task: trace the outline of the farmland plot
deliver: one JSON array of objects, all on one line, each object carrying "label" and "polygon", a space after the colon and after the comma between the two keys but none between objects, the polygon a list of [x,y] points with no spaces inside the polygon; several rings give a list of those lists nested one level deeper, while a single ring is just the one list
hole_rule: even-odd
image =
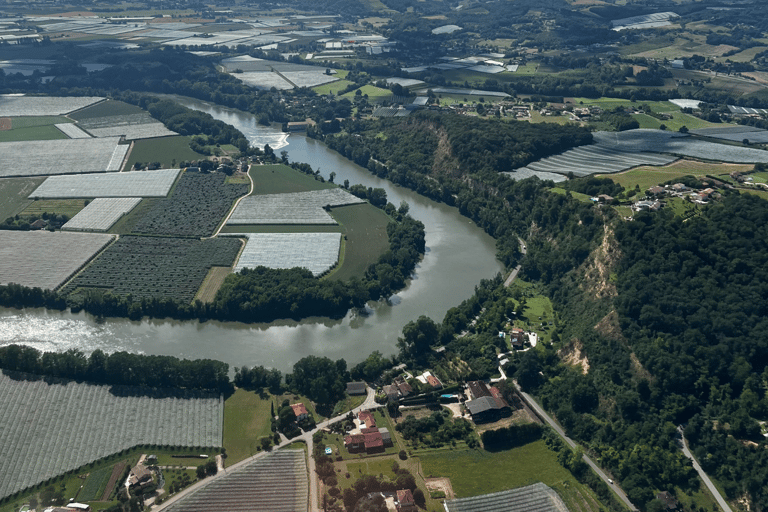
[{"label": "farmland plot", "polygon": [[119,295],[131,295],[135,298],[169,298],[188,303],[192,301],[212,266],[231,267],[241,247],[240,240],[233,238],[221,238],[201,240],[163,237],[131,236],[122,236],[62,290],[65,295],[79,288],[108,289]]},{"label": "farmland plot", "polygon": [[232,512],[294,512],[308,509],[308,482],[306,462],[306,456],[303,450],[282,450],[273,453],[269,453],[247,465],[216,480],[170,507],[168,512],[208,512],[215,503],[215,508]]},{"label": "farmland plot", "polygon": [[279,90],[288,90],[293,89],[293,85],[292,85],[278,74],[271,71],[266,71],[262,72],[247,72],[235,74],[233,75],[247,85],[255,88],[264,89],[270,89],[273,87]]},{"label": "farmland plot", "polygon": [[108,230],[124,215],[130,212],[143,199],[139,198],[96,198],[69,221],[62,226],[62,230],[83,231],[99,231],[104,232]]},{"label": "farmland plot", "polygon": [[178,135],[177,133],[167,129],[162,123],[154,119],[147,113],[120,115],[83,119],[79,123],[79,125],[96,137],[125,136],[126,140],[131,140]]},{"label": "farmland plot", "polygon": [[729,126],[706,128],[691,130],[690,133],[711,138],[720,139],[737,142],[742,142],[745,138],[751,143],[768,143],[768,130],[758,128],[749,126]]},{"label": "farmland plot", "polygon": [[[57,140],[6,142],[0,143],[0,177],[56,175],[86,173],[98,173],[108,171],[118,171],[130,146],[119,143],[119,137],[112,138],[67,139]],[[24,155],[24,159],[19,159],[19,155]]]},{"label": "farmland plot", "polygon": [[365,201],[339,188],[292,193],[249,196],[241,201],[228,220],[227,225],[262,224],[337,224],[330,215],[323,210],[324,206],[340,206],[364,203]]},{"label": "farmland plot", "polygon": [[341,233],[249,233],[234,236],[242,236],[247,237],[248,241],[234,270],[238,272],[244,268],[255,268],[259,266],[275,269],[288,269],[296,267],[308,268],[315,276],[321,275],[326,271],[336,265],[338,261],[341,241]]},{"label": "farmland plot", "polygon": [[53,125],[71,139],[84,139],[91,138],[91,136],[76,125],[72,123],[61,123]]},{"label": "farmland plot", "polygon": [[562,500],[554,490],[542,483],[537,483],[525,487],[467,498],[448,500],[444,503],[447,512],[559,512],[568,510]]},{"label": "farmland plot", "polygon": [[39,231],[9,231],[1,230],[0,235],[0,285],[14,283],[28,287],[38,287],[44,289],[56,289],[114,238],[112,235]]},{"label": "farmland plot", "polygon": [[27,116],[48,116],[63,115],[99,102],[105,99],[100,97],[38,97],[7,95],[0,95],[0,111],[3,115],[8,117]]},{"label": "farmland plot", "polygon": [[222,444],[223,402],[222,396],[198,393],[169,392],[154,398],[141,393],[137,389],[69,382],[50,384],[43,380],[14,380],[6,375],[0,375],[0,410],[5,411],[0,420],[0,498],[114,453],[141,444],[169,445],[195,447],[218,447]]},{"label": "farmland plot", "polygon": [[238,197],[247,194],[249,186],[245,184],[226,184],[226,176],[222,173],[205,173],[186,171],[181,177],[171,196],[156,203],[153,207],[135,226],[135,233],[183,236],[206,236],[211,235],[227,214]]},{"label": "farmland plot", "polygon": [[334,76],[326,75],[322,70],[318,69],[317,70],[307,71],[288,71],[282,72],[283,76],[297,87],[314,87],[339,80]]},{"label": "farmland plot", "polygon": [[109,197],[163,197],[168,194],[180,171],[179,169],[165,169],[153,171],[138,171],[119,173],[86,174],[50,177],[29,196],[32,198],[86,198]]}]

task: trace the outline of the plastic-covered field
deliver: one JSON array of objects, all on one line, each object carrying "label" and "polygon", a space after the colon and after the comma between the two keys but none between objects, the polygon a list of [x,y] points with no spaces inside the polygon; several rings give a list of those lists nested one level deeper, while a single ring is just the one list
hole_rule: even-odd
[{"label": "plastic-covered field", "polygon": [[42,289],[55,289],[83,266],[99,251],[113,239],[113,235],[63,232],[33,231],[14,231],[0,230],[0,285],[14,283],[28,287],[38,287]]},{"label": "plastic-covered field", "polygon": [[57,128],[71,139],[84,139],[91,138],[91,136],[80,128],[74,123],[62,123],[53,125]]},{"label": "plastic-covered field", "polygon": [[46,179],[29,197],[46,199],[63,198],[131,197],[164,197],[168,194],[180,171],[179,169],[165,169],[153,171],[138,171],[119,173],[85,174],[79,175],[53,176]]},{"label": "plastic-covered field", "polygon": [[0,177],[60,175],[68,174],[97,173],[120,170],[130,145],[119,143],[119,137],[106,138],[68,139],[36,141],[17,141],[0,143]]},{"label": "plastic-covered field", "polygon": [[740,142],[746,139],[751,143],[768,143],[768,130],[747,126],[739,125],[741,126],[727,126],[706,128],[691,130],[690,133],[697,135],[718,139]]},{"label": "plastic-covered field", "polygon": [[255,268],[259,266],[275,269],[288,269],[296,267],[307,268],[317,277],[334,266],[338,261],[341,242],[341,233],[249,233],[232,235],[247,237],[248,241],[235,267],[235,273],[245,268]]},{"label": "plastic-covered field", "polygon": [[307,71],[286,71],[282,72],[283,76],[297,87],[313,87],[333,82],[338,80],[338,77],[325,74],[323,70],[317,69],[319,70]]},{"label": "plastic-covered field", "polygon": [[273,453],[268,453],[239,469],[219,478],[170,507],[168,512],[207,512],[213,509],[231,512],[294,512],[306,510],[308,506],[308,482],[305,455],[304,450],[281,450]]},{"label": "plastic-covered field", "polygon": [[237,78],[247,85],[251,87],[262,89],[270,89],[273,87],[279,90],[288,90],[293,89],[293,85],[292,85],[278,74],[270,71],[260,71],[258,72],[246,72],[233,74],[233,76]]},{"label": "plastic-covered field", "polygon": [[0,111],[4,117],[33,116],[53,116],[66,114],[93,104],[105,99],[101,97],[34,97],[10,95],[0,95]]},{"label": "plastic-covered field", "polygon": [[62,230],[85,231],[107,231],[124,215],[128,213],[137,205],[141,202],[142,198],[96,198],[69,221],[62,226]]},{"label": "plastic-covered field", "polygon": [[322,208],[326,206],[339,206],[364,203],[365,201],[339,188],[293,193],[259,195],[246,197],[237,206],[227,222],[228,225],[263,224],[277,225],[284,224],[336,224],[335,220]]},{"label": "plastic-covered field", "polygon": [[541,172],[564,174],[571,172],[578,177],[585,176],[595,173],[605,174],[618,172],[641,165],[665,165],[674,161],[676,157],[647,152],[630,152],[609,148],[602,145],[589,145],[572,149],[563,153],[530,164],[524,169]]},{"label": "plastic-covered field", "polygon": [[0,498],[114,453],[141,444],[210,447],[221,447],[224,403],[221,396],[198,393],[166,393],[155,398],[137,389],[71,382],[51,384],[43,380],[13,380],[9,376],[0,374],[0,451]]},{"label": "plastic-covered field", "polygon": [[147,113],[141,113],[137,114],[133,114],[99,117],[91,118],[80,120],[78,124],[83,128],[96,137],[124,136],[128,140],[169,136],[178,134],[168,129],[160,122],[156,120]]},{"label": "plastic-covered field", "polygon": [[566,505],[554,490],[542,483],[538,483],[520,488],[478,496],[444,501],[444,505],[447,512],[568,512]]}]

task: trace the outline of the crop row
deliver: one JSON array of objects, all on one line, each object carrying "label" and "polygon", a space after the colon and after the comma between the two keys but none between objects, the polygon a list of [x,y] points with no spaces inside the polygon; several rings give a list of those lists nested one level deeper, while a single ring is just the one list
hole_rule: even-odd
[{"label": "crop row", "polygon": [[124,449],[141,444],[189,446],[217,446],[221,445],[223,404],[220,397],[183,398],[172,396],[160,399],[147,397],[134,390],[123,393],[114,393],[115,388],[81,383],[50,384],[42,380],[14,380],[5,375],[0,375],[0,410],[5,411],[0,420],[0,498],[24,488]]},{"label": "crop row", "polygon": [[577,176],[584,176],[595,173],[605,174],[619,172],[639,165],[663,165],[675,161],[676,157],[645,152],[628,152],[599,145],[588,145],[569,150],[564,153],[546,158],[528,165],[527,170],[564,174],[571,172]]},{"label": "crop row", "polygon": [[306,510],[308,502],[308,484],[305,454],[300,450],[282,450],[262,457],[242,468],[230,473],[191,495],[169,509],[172,512],[203,512],[211,509],[211,504],[215,504],[216,508],[233,512],[294,512],[298,510]]},{"label": "crop row", "polygon": [[150,211],[136,224],[135,231],[139,233],[159,235],[186,236],[209,236],[228,213],[236,199],[248,192],[248,184],[227,184],[225,175],[221,173],[206,173],[186,171],[179,180],[171,196],[156,203]]},{"label": "crop row", "polygon": [[199,240],[187,239],[123,236],[71,282],[63,292],[68,293],[79,287],[88,288],[107,288],[119,295],[131,295],[136,298],[170,298],[184,302],[191,302],[212,266],[232,266],[241,246],[240,240],[229,238]]}]

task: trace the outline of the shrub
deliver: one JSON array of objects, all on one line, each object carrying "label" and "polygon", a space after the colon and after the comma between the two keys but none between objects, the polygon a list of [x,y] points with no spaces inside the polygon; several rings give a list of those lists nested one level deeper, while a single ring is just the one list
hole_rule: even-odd
[{"label": "shrub", "polygon": [[405,450],[400,450],[399,454],[398,455],[401,460],[405,460],[408,458],[406,453]]}]

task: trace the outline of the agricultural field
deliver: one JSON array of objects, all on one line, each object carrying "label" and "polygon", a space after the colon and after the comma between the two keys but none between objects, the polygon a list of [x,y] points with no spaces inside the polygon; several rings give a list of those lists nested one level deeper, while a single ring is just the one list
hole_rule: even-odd
[{"label": "agricultural field", "polygon": [[[119,138],[103,138],[101,139],[67,139],[61,140],[0,142],[0,176],[33,176],[90,173],[101,173],[107,171],[118,171],[130,146],[119,143]],[[19,160],[18,155],[25,155],[24,160]],[[56,127],[51,128],[58,131]]]},{"label": "agricultural field", "polygon": [[312,89],[318,94],[323,95],[331,94],[336,95],[338,91],[345,89],[349,85],[353,84],[353,82],[346,80],[337,80],[337,81],[313,87]]},{"label": "agricultural field", "polygon": [[141,202],[141,198],[96,198],[62,227],[62,230],[85,231],[97,231],[104,232],[108,230],[124,215],[128,213]]},{"label": "agricultural field", "polygon": [[42,231],[10,231],[0,230],[0,284],[5,285],[14,283],[28,287],[55,290],[91,259],[105,246],[115,238],[110,235]]},{"label": "agricultural field", "polygon": [[217,508],[231,512],[294,512],[307,509],[309,496],[306,457],[305,450],[286,449],[266,454],[240,469],[233,471],[186,497],[167,509],[170,512],[208,512],[211,508],[211,504],[215,503]]},{"label": "agricultural field", "polygon": [[698,162],[682,159],[662,167],[640,167],[624,172],[607,175],[596,175],[597,177],[608,178],[621,185],[626,189],[634,189],[637,185],[642,192],[651,187],[686,175],[699,176],[729,174],[733,171],[739,171],[744,172],[752,169],[753,165],[725,164],[717,164]]},{"label": "agricultural field", "polygon": [[83,199],[52,199],[48,200],[33,200],[21,213],[21,215],[28,216],[41,216],[45,213],[60,215],[65,215],[70,218],[76,215],[86,207],[87,200]]},{"label": "agricultural field", "polygon": [[322,208],[326,206],[334,207],[364,203],[365,201],[339,188],[292,193],[261,195],[252,195],[242,200],[235,209],[227,222],[228,225],[269,224],[273,225],[286,224],[335,224],[335,220]]},{"label": "agricultural field", "polygon": [[180,172],[178,168],[152,171],[137,171],[116,173],[82,174],[50,177],[31,194],[29,198],[100,198],[153,197],[165,197],[169,192]]},{"label": "agricultural field", "polygon": [[[226,184],[226,176],[222,173],[204,173],[185,170],[170,196],[157,202],[153,206],[135,226],[134,232],[144,234],[181,236],[210,236],[224,219],[237,198],[247,194],[249,187],[244,184]],[[149,171],[144,171],[137,174],[142,174]]]},{"label": "agricultural field", "polygon": [[124,136],[128,140],[172,136],[179,135],[168,129],[160,122],[156,120],[147,112],[143,112],[139,114],[113,115],[102,117],[92,117],[79,121],[78,125],[96,137]]},{"label": "agricultural field", "polygon": [[25,116],[57,116],[70,113],[96,103],[100,102],[105,98],[97,97],[40,97],[8,95],[0,95],[0,110],[4,116],[12,117]]},{"label": "agricultural field", "polygon": [[49,383],[42,379],[13,379],[7,375],[0,375],[0,407],[5,413],[0,421],[0,496],[5,496],[135,445],[168,445],[198,447],[216,447],[221,445],[222,433],[223,400],[221,396],[198,394],[169,394],[153,397],[133,389],[73,382]]},{"label": "agricultural field", "polygon": [[445,502],[445,512],[525,512],[529,511],[544,512],[559,512],[567,508],[555,491],[542,483],[532,485],[502,492],[487,494],[475,497],[450,500]]},{"label": "agricultural field", "polygon": [[227,464],[231,465],[257,453],[260,448],[259,438],[272,435],[270,420],[271,406],[274,402],[274,398],[271,394],[262,399],[258,393],[247,391],[243,389],[237,389],[231,396],[226,399],[224,406],[224,418],[223,445],[227,452]]},{"label": "agricultural field", "polygon": [[[552,488],[559,494],[570,510],[577,511],[599,511],[598,501],[590,489],[577,481],[569,471],[559,464],[556,453],[550,450],[542,439],[523,446],[500,452],[490,452],[478,450],[432,452],[420,455],[424,477],[449,477],[457,498],[471,497],[491,492],[498,492],[534,484],[540,482]],[[591,503],[590,507],[583,507],[587,503]]]},{"label": "agricultural field", "polygon": [[338,263],[341,240],[341,234],[337,233],[252,233],[243,235],[247,237],[248,241],[233,271],[238,272],[245,268],[255,268],[259,266],[275,269],[288,269],[296,267],[308,268],[315,276],[320,276]]},{"label": "agricultural field", "polygon": [[144,164],[158,162],[163,168],[173,168],[185,161],[194,161],[206,157],[194,151],[190,147],[191,138],[184,136],[170,136],[157,139],[144,139],[135,141],[133,148],[126,162],[125,169],[132,169],[137,162]]},{"label": "agricultural field", "polygon": [[59,123],[54,125],[56,128],[66,135],[69,139],[84,139],[91,138],[91,135],[90,135],[84,131],[74,123]]},{"label": "agricultural field", "polygon": [[112,475],[113,468],[108,466],[95,471],[91,472],[86,479],[80,492],[78,495],[78,500],[82,502],[87,502],[101,500],[103,494]]},{"label": "agricultural field", "polygon": [[[392,91],[371,85],[365,85],[356,90],[360,90],[362,96],[367,96],[369,102],[374,103],[389,99],[392,95]],[[341,96],[343,98],[353,100],[357,91],[352,91]]]},{"label": "agricultural field", "polygon": [[36,188],[41,184],[44,178],[0,178],[0,221],[4,220],[19,213],[32,202],[26,197]]},{"label": "agricultural field", "polygon": [[171,298],[184,302],[192,302],[212,266],[232,266],[241,246],[238,239],[225,238],[198,240],[193,239],[122,236],[98,258],[71,281],[63,291],[68,294],[80,288],[88,289],[107,290],[120,295],[131,295],[135,298]]},{"label": "agricultural field", "polygon": [[5,118],[7,123],[10,123],[10,128],[0,131],[0,142],[42,140],[67,139],[67,135],[60,129],[54,125],[59,124],[68,126],[73,122],[65,117],[55,116],[41,116],[39,117],[25,117]]},{"label": "agricultural field", "polygon": [[750,144],[760,143],[763,144],[768,143],[768,130],[742,125],[736,126],[725,126],[692,130],[691,133],[695,135],[740,143],[747,139]]},{"label": "agricultural field", "polygon": [[70,119],[83,123],[95,118],[101,118],[113,116],[127,116],[141,114],[147,114],[146,111],[137,106],[120,101],[108,99],[107,100],[87,107],[80,110],[69,115]]},{"label": "agricultural field", "polygon": [[284,193],[299,192],[303,192],[336,188],[336,185],[328,182],[322,182],[309,175],[298,171],[284,164],[275,164],[271,165],[252,165],[249,170],[249,174],[254,184],[254,188],[251,195],[279,194]]},{"label": "agricultural field", "polygon": [[369,265],[376,263],[381,255],[389,249],[389,243],[386,229],[390,219],[383,211],[369,204],[335,207],[330,214],[343,226],[344,244],[344,249],[337,269],[331,275],[333,279],[347,280],[353,277],[361,278],[364,274]]},{"label": "agricultural field", "polygon": [[211,303],[214,301],[216,294],[228,275],[232,273],[232,267],[211,267],[198,292],[195,299],[205,303]]}]

